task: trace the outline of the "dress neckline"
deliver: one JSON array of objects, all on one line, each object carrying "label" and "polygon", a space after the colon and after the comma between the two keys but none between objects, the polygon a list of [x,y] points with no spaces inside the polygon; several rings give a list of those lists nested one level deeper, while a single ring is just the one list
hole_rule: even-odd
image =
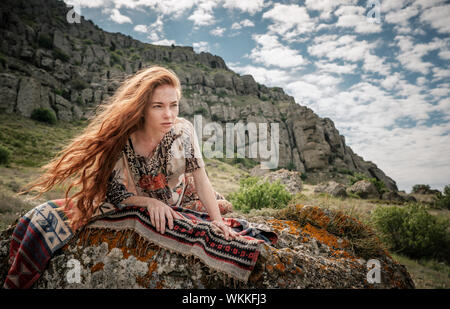
[{"label": "dress neckline", "polygon": [[162,139],[148,156],[145,156],[137,153],[133,145],[133,143],[131,137],[128,138],[130,146],[130,147],[133,152],[133,154],[137,157],[144,158],[142,159],[148,160],[152,159],[156,154],[159,148],[162,141]]}]

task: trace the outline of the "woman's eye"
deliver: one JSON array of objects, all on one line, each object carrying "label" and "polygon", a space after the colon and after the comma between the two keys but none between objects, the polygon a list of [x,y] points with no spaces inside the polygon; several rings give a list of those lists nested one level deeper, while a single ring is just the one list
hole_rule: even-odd
[{"label": "woman's eye", "polygon": [[178,107],[178,104],[174,104],[174,105],[171,106],[173,107]]}]

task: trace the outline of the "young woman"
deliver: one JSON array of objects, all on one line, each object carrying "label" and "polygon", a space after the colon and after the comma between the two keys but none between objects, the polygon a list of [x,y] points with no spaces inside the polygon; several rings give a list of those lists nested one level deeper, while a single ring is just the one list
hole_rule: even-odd
[{"label": "young woman", "polygon": [[152,221],[158,231],[164,234],[167,222],[170,229],[173,225],[173,218],[180,216],[169,206],[180,206],[186,186],[185,173],[192,173],[199,198],[207,210],[213,223],[220,227],[227,239],[237,234],[223,223],[215,193],[208,179],[192,125],[189,121],[178,117],[181,94],[181,86],[178,78],[171,70],[161,67],[155,66],[140,71],[124,82],[107,105],[102,106],[102,110],[80,136],[75,139],[63,152],[45,167],[47,171],[39,182],[31,188],[40,188],[39,192],[43,193],[72,176],[76,179],[69,188],[65,197],[74,186],[79,186],[79,191],[67,200],[75,200],[75,206],[72,210],[71,223],[72,228],[77,228],[88,222],[97,209],[104,201],[119,205],[131,204],[147,207]]},{"label": "young woman", "polygon": [[[259,242],[276,242],[276,235],[261,232],[243,220],[227,218],[223,219],[221,214],[231,211],[231,204],[213,189],[205,171],[205,166],[192,124],[188,120],[178,117],[181,88],[179,80],[173,71],[159,66],[154,66],[142,70],[125,80],[108,102],[100,106],[100,110],[83,132],[43,168],[45,172],[28,190],[37,190],[40,195],[50,190],[56,185],[69,181],[65,199],[48,202],[32,210],[20,220],[13,234],[10,252],[11,267],[4,287],[30,287],[38,277],[55,251],[62,247],[82,227],[96,223],[108,207],[118,212],[131,209],[142,216],[142,207],[148,211],[140,221],[152,221],[143,228],[151,240],[164,242],[180,251],[187,251],[200,244],[205,254],[199,253],[208,264],[220,268],[229,261],[229,273],[247,270],[242,276],[247,276],[258,255],[251,243],[259,235]],[[166,237],[155,235],[154,230],[163,235],[173,228],[176,219],[185,220],[177,223],[177,231]],[[236,263],[242,263],[239,270],[233,269]],[[200,221],[208,221],[206,225],[196,225]],[[224,241],[236,241],[235,247]],[[223,235],[211,233],[210,227]],[[72,188],[76,192],[70,195]]]}]

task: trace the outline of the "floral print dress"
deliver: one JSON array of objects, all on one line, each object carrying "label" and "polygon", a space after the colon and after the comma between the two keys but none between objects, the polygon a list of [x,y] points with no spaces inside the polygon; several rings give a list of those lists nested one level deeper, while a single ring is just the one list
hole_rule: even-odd
[{"label": "floral print dress", "polygon": [[[156,147],[151,157],[144,157],[135,152],[131,138],[129,138],[118,160],[110,177],[107,189],[106,202],[122,207],[122,202],[127,198],[133,196],[148,196],[159,200],[172,207],[178,206],[206,213],[206,209],[198,197],[192,173],[197,169],[205,166],[192,122],[178,116],[170,131],[165,134],[160,142]],[[221,214],[232,211],[232,205],[219,193],[215,192]]]}]

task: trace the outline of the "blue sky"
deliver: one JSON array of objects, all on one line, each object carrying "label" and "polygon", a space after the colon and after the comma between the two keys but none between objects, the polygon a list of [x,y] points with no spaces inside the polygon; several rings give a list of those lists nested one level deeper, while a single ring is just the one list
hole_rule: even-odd
[{"label": "blue sky", "polygon": [[450,184],[450,67],[450,3],[444,0],[375,0],[369,1],[347,0],[315,0],[293,1],[242,0],[63,0],[67,3],[79,3],[82,15],[106,31],[123,33],[143,42],[161,45],[193,46],[196,52],[206,51],[223,58],[230,69],[240,74],[252,74],[256,81],[269,87],[278,86],[294,97],[297,103],[310,108],[321,117],[331,118],[339,132],[346,137],[346,143],[365,160],[373,162],[397,182],[399,189],[409,192],[414,184],[424,183],[442,191],[445,185]]}]

